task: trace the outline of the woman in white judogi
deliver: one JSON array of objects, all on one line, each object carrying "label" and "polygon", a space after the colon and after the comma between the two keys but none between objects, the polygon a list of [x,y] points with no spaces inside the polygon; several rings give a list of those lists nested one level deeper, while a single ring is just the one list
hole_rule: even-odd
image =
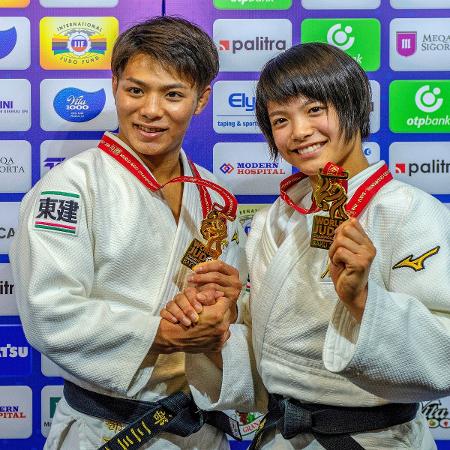
[{"label": "woman in white judogi", "polygon": [[[267,392],[271,398],[270,411],[293,404],[332,409],[338,408],[333,420],[339,423],[339,415],[355,407],[380,407],[385,418],[391,406],[401,412],[416,402],[442,397],[450,393],[450,315],[450,213],[440,202],[416,188],[393,180],[383,162],[369,166],[361,150],[361,141],[369,135],[370,89],[366,75],[352,59],[340,50],[324,44],[305,44],[294,47],[270,61],[263,70],[257,89],[257,115],[259,123],[275,156],[279,154],[307,177],[294,176],[295,181],[272,206],[255,214],[246,250],[250,270],[251,296],[244,314],[244,325],[232,325],[230,339],[222,351],[222,371],[202,354],[188,357],[187,374],[197,403],[203,408],[267,409]],[[266,449],[334,448],[395,449],[434,449],[435,445],[424,417],[414,409],[407,419],[351,433],[351,441],[334,441],[334,447],[310,427],[290,433],[285,429],[289,413],[280,414],[284,421],[260,436],[259,447]],[[317,187],[319,171],[331,161],[349,172],[348,190],[349,204],[357,205],[358,218],[345,221],[337,230],[330,251],[310,246],[314,215],[325,215],[312,204],[312,188]],[[182,319],[180,310],[171,305],[162,317]],[[368,420],[357,415],[349,421],[351,425]],[[203,379],[219,381],[205,385]],[[296,427],[300,421],[298,417],[292,423]],[[201,273],[194,279],[202,281]]]}]

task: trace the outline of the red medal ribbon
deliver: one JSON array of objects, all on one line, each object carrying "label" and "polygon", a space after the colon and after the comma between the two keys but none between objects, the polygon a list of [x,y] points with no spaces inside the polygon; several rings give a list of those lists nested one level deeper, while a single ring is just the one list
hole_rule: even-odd
[{"label": "red medal ribbon", "polygon": [[[393,179],[393,177],[387,165],[383,164],[380,168],[365,181],[355,192],[347,204],[345,208],[350,217],[358,217],[371,200],[381,188]],[[283,180],[280,184],[280,196],[286,203],[298,212],[302,214],[308,214],[317,212],[320,210],[314,201],[309,209],[302,208],[294,203],[286,191],[291,187],[307,177],[304,173],[298,172]],[[343,169],[329,161],[325,166],[322,172],[325,176],[332,174],[338,177],[344,173]],[[347,180],[343,178],[340,184],[347,189]]]},{"label": "red medal ribbon", "polygon": [[[195,165],[189,159],[189,164],[194,176],[182,176],[174,178],[163,184],[159,184],[155,178],[149,173],[147,168],[133,155],[118,142],[106,134],[104,134],[97,147],[107,153],[130,172],[149,189],[154,193],[168,184],[180,182],[188,182],[196,184],[199,191],[203,216],[204,219],[210,211],[215,208],[226,216],[228,220],[232,221],[235,219],[237,210],[237,200],[231,193],[221,186],[209,180],[203,179]],[[224,205],[222,206],[216,203],[212,204],[212,200],[207,188],[211,189],[218,193],[224,201]]]}]

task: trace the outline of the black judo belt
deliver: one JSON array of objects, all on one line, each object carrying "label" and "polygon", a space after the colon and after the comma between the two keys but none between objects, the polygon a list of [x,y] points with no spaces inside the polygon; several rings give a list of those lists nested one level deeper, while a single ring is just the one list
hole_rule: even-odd
[{"label": "black judo belt", "polygon": [[238,422],[220,411],[205,411],[198,409],[191,396],[180,391],[156,402],[144,402],[107,396],[84,389],[66,380],[64,386],[64,396],[68,404],[74,409],[84,414],[106,420],[127,424],[127,426],[97,450],[136,450],[162,432],[166,432],[185,437],[197,432],[206,423],[217,428],[238,440],[242,440]]},{"label": "black judo belt", "polygon": [[307,404],[277,395],[271,394],[269,400],[269,411],[262,420],[251,445],[248,450],[256,450],[260,448],[264,436],[269,431],[275,429],[279,431],[285,439],[291,439],[297,435],[305,433],[312,434],[319,443],[327,450],[364,450],[364,448],[353,439],[349,434],[366,432],[386,428],[413,420],[417,413],[419,404],[389,404],[373,407],[343,407],[314,404]]}]

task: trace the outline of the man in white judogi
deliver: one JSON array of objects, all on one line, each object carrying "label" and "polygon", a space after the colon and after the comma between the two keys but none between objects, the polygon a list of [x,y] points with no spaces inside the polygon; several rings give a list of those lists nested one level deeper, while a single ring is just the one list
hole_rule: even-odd
[{"label": "man in white judogi", "polygon": [[[64,369],[64,378],[79,387],[109,397],[154,402],[178,391],[188,391],[184,370],[184,352],[218,351],[228,336],[228,328],[242,284],[246,274],[242,248],[243,237],[236,223],[228,223],[228,242],[212,276],[219,291],[215,305],[198,310],[182,325],[159,320],[159,310],[187,287],[190,270],[179,263],[193,238],[204,240],[199,232],[203,214],[204,195],[211,196],[210,203],[222,205],[224,199],[213,190],[202,191],[193,183],[172,183],[152,192],[143,181],[153,178],[161,185],[178,176],[193,176],[214,182],[212,174],[189,163],[181,145],[191,117],[201,112],[208,100],[211,82],[218,70],[217,52],[211,39],[197,27],[181,19],[163,17],[138,24],[122,34],[115,45],[112,58],[113,88],[119,121],[119,134],[106,133],[98,147],[85,151],[50,171],[25,197],[21,206],[19,228],[10,253],[20,314],[26,335],[32,345]],[[125,425],[93,417],[86,411],[76,411],[64,397],[59,403],[46,444],[45,449],[98,449]],[[227,449],[228,443],[222,432],[205,424],[198,432],[185,439],[166,432],[141,448],[167,449]],[[192,296],[211,296],[208,282],[186,291]],[[119,164],[105,148],[124,155],[128,166]]]}]

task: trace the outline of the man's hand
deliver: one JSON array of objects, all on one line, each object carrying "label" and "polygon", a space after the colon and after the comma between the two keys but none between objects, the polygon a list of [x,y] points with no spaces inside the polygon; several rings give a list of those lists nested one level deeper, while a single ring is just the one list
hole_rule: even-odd
[{"label": "man's hand", "polygon": [[330,275],[335,286],[336,291],[340,299],[346,306],[354,318],[359,322],[362,320],[368,291],[368,277],[372,262],[376,254],[376,250],[372,242],[356,219],[351,218],[339,226],[336,230],[334,240],[329,250],[330,264]]},{"label": "man's hand", "polygon": [[165,320],[161,320],[151,351],[159,353],[172,353],[176,352],[199,353],[219,352],[230,335],[229,329],[230,323],[230,301],[224,297],[219,297],[214,305],[204,306],[200,317],[195,326],[188,327]]}]

